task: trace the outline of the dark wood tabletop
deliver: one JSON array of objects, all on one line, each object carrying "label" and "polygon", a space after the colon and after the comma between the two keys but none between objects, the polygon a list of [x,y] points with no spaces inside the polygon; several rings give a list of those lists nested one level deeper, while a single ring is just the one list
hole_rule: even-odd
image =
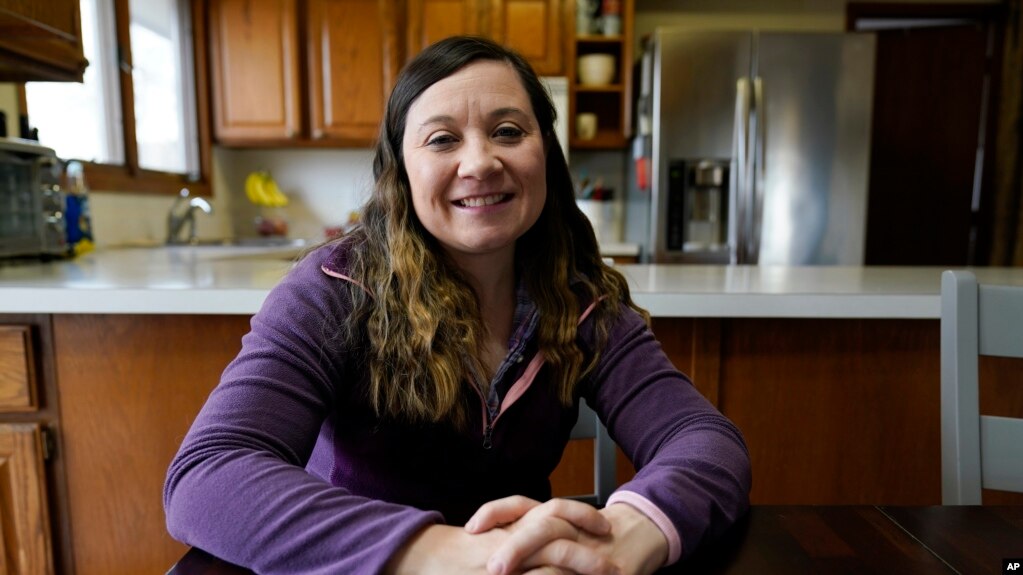
[{"label": "dark wood tabletop", "polygon": [[[927,574],[953,573],[968,574],[1001,574],[1003,559],[1023,557],[1023,506],[958,506],[914,507],[837,506],[755,506],[716,543],[703,547],[690,557],[661,571],[665,574],[703,574],[872,573]],[[252,571],[229,564],[194,547],[169,571],[167,575],[251,575]]]}]

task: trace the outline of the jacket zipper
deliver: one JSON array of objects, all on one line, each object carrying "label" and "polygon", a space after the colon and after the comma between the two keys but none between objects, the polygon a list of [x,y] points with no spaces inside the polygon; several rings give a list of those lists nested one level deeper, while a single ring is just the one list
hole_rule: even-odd
[{"label": "jacket zipper", "polygon": [[[495,424],[505,409],[511,405],[504,400],[499,408],[497,415],[491,418],[486,399],[478,385],[471,385],[480,399],[483,418],[483,447],[486,451],[492,448],[492,437]],[[600,296],[589,305],[583,312],[577,323],[581,324],[595,308],[598,303],[603,300],[607,296]],[[538,357],[541,366],[543,362],[543,355],[538,351],[530,361],[529,367]],[[532,375],[535,376],[539,369],[538,365]],[[527,372],[531,369],[527,366]],[[531,384],[532,378],[527,385]]]},{"label": "jacket zipper", "polygon": [[495,423],[500,414],[492,420],[489,411],[486,400],[477,385],[473,384],[472,387],[475,391],[481,402],[481,407],[483,426],[483,447],[486,451],[492,448],[492,439],[494,423]]}]

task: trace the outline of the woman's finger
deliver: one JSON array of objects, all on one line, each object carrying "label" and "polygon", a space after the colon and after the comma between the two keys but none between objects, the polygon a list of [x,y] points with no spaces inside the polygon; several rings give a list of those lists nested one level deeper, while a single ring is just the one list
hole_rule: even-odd
[{"label": "woman's finger", "polygon": [[572,571],[548,565],[545,565],[540,567],[535,568],[524,571],[522,575],[575,575]]},{"label": "woman's finger", "polygon": [[540,506],[541,502],[522,496],[516,495],[488,502],[481,506],[466,523],[465,529],[471,533],[480,533],[500,525],[504,525],[518,520],[533,508]]},{"label": "woman's finger", "polygon": [[[556,517],[528,515],[514,524],[509,530],[511,534],[497,548],[490,557],[487,564],[488,571],[493,575],[501,575],[517,571],[526,565],[525,561],[544,547],[562,539],[573,541],[578,538],[578,529],[568,522]],[[544,563],[534,561],[533,565],[539,565]]]},{"label": "woman's finger", "polygon": [[543,515],[561,518],[577,528],[597,536],[609,534],[611,527],[611,523],[597,508],[585,503],[569,499],[557,498],[548,501],[528,511],[530,516]]},{"label": "woman's finger", "polygon": [[[536,569],[552,569],[552,571],[540,571],[540,573],[571,573],[577,575],[621,575],[621,569],[607,557],[593,549],[577,542],[565,539],[558,539],[543,547],[524,561],[519,567],[528,573]],[[514,567],[503,571],[501,575],[517,572]],[[488,570],[491,575],[496,574],[488,562]]]}]

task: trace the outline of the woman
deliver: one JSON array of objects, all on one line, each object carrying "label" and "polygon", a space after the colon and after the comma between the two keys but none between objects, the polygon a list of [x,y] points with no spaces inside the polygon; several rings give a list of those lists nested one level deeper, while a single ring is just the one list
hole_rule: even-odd
[{"label": "woman", "polygon": [[[647,327],[646,314],[632,303],[624,277],[601,262],[594,233],[574,202],[569,172],[553,131],[555,111],[537,76],[521,57],[489,41],[462,37],[442,41],[421,53],[403,71],[389,99],[374,162],[375,186],[356,231],[307,255],[269,295],[236,357],[195,421],[169,471],[164,495],[169,529],[175,538],[262,573],[647,573],[676,560],[727,527],[748,506],[749,460],[740,433],[671,365]],[[550,498],[549,476],[566,446],[581,396],[587,400],[640,471],[599,510],[577,501]]]}]

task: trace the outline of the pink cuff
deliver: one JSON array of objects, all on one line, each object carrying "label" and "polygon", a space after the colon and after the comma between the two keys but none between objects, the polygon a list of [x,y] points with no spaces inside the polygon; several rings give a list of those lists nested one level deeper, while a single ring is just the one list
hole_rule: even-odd
[{"label": "pink cuff", "polygon": [[660,508],[644,497],[634,492],[621,490],[615,492],[610,496],[606,505],[622,503],[630,505],[648,517],[663,533],[668,543],[668,557],[665,565],[670,565],[678,561],[681,557],[682,547],[681,539],[673,524]]}]

